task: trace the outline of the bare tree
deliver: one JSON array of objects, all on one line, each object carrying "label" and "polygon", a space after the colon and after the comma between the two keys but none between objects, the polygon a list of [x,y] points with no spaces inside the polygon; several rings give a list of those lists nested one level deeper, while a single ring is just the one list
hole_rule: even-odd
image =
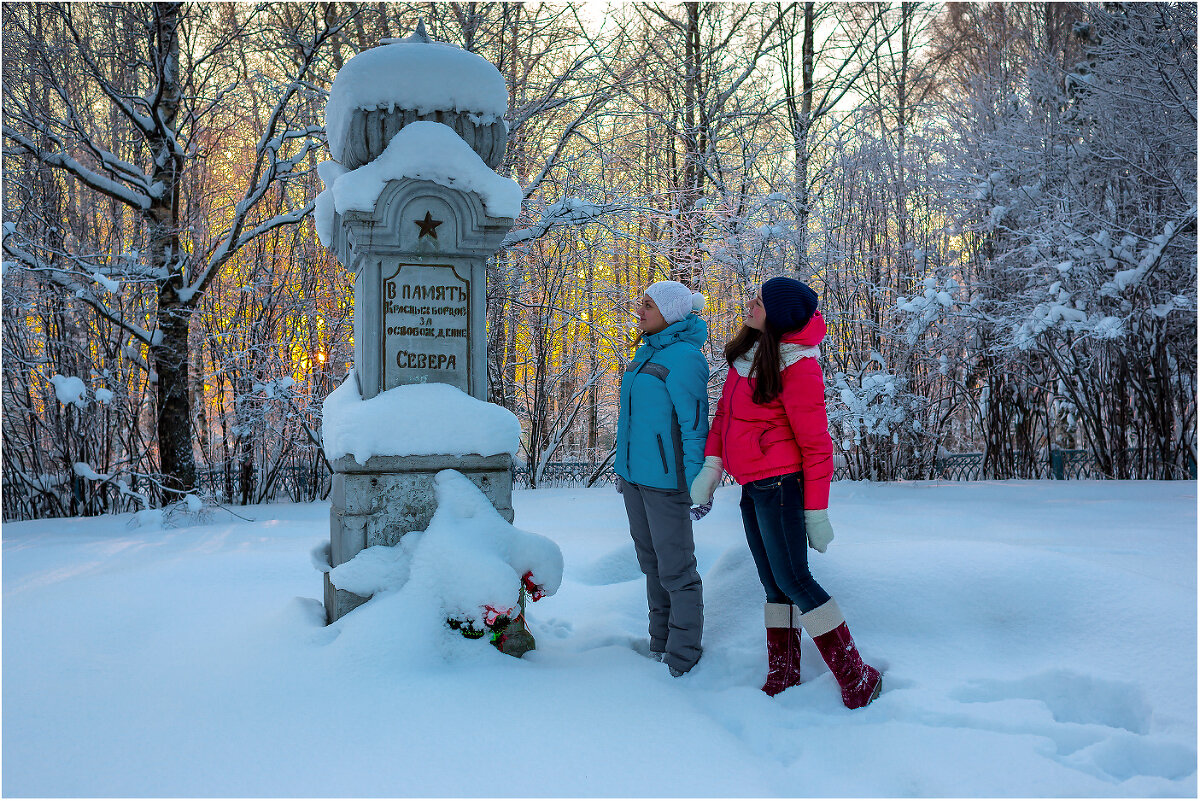
[{"label": "bare tree", "polygon": [[[198,301],[233,256],[249,243],[279,227],[298,224],[312,208],[307,202],[264,219],[260,203],[302,172],[308,155],[321,142],[319,127],[292,127],[290,113],[307,88],[304,80],[318,53],[336,31],[315,19],[290,79],[278,87],[277,99],[257,139],[249,172],[220,220],[196,217],[186,191],[188,173],[203,169],[205,159],[222,144],[207,135],[209,118],[234,98],[236,85],[224,84],[222,67],[238,39],[259,21],[265,6],[239,9],[225,18],[224,28],[213,23],[221,8],[156,2],[148,5],[73,5],[17,6],[6,18],[6,32],[23,38],[30,81],[4,89],[4,135],[10,149],[23,152],[102,202],[119,202],[124,223],[137,232],[139,258],[135,261],[96,257],[90,247],[55,246],[28,229],[9,231],[4,241],[5,256],[61,290],[67,298],[90,307],[147,354],[142,363],[156,389],[157,445],[164,488],[173,493],[189,492],[196,484],[189,384],[189,328]],[[111,281],[136,281],[154,289],[157,299],[150,318],[129,318],[109,302],[90,277],[97,272]],[[93,33],[103,29],[124,31],[127,48],[116,48]],[[118,131],[133,139],[127,158],[114,153]],[[29,86],[50,86],[52,103],[42,103]],[[59,33],[50,41],[45,36],[47,27]]]}]

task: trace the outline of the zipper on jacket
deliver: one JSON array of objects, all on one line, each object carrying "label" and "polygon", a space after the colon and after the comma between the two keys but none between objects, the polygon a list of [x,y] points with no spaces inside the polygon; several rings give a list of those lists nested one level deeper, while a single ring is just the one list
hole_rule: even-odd
[{"label": "zipper on jacket", "polygon": [[734,389],[730,393],[730,400],[726,410],[727,416],[724,422],[724,431],[722,437],[722,453],[724,456],[728,441],[728,433],[733,417],[732,410],[734,395],[736,391],[736,383],[740,376],[735,369],[731,367],[734,373],[735,383]]},{"label": "zipper on jacket", "polygon": [[627,414],[626,463],[626,471],[632,475],[631,456],[632,427],[633,423],[632,412],[633,382],[649,360],[649,357],[630,374],[628,367],[626,372],[630,381],[630,390],[628,395]]},{"label": "zipper on jacket", "polygon": [[661,434],[656,434],[656,438],[662,463],[664,474],[669,474],[669,473],[663,440]]},{"label": "zipper on jacket", "polygon": [[698,423],[700,418],[701,410],[701,400],[697,398],[696,405],[696,409],[694,421],[693,426],[693,431],[698,430]]},{"label": "zipper on jacket", "polygon": [[632,380],[636,377],[636,373],[631,378],[631,382],[628,395],[627,422],[626,433],[626,472],[632,475],[631,468],[631,456],[630,451],[632,435],[632,427],[633,423],[632,416],[632,401],[633,389]]},{"label": "zipper on jacket", "polygon": [[676,412],[672,408],[671,419],[671,433],[673,444],[677,485],[679,491],[684,492],[688,489],[685,477],[684,455],[682,437],[682,429]]}]

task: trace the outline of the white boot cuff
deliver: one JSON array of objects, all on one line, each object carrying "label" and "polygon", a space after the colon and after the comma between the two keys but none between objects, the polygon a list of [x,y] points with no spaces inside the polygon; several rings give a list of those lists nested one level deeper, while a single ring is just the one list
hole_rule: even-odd
[{"label": "white boot cuff", "polygon": [[844,622],[844,617],[835,600],[831,597],[830,600],[818,607],[800,616],[800,623],[810,636],[814,638],[832,631]]},{"label": "white boot cuff", "polygon": [[791,628],[795,625],[798,625],[798,618],[792,615],[794,607],[789,604],[770,603],[769,602],[764,605],[764,618],[766,628]]}]

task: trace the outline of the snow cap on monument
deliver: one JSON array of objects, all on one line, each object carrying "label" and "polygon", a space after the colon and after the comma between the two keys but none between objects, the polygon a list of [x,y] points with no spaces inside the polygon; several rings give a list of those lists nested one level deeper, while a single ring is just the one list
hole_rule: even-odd
[{"label": "snow cap on monument", "polygon": [[346,62],[333,81],[326,107],[326,127],[330,152],[335,160],[345,163],[343,156],[354,113],[374,111],[410,112],[419,117],[444,112],[463,115],[478,126],[501,123],[508,110],[508,93],[505,81],[495,66],[482,57],[450,44],[432,41],[426,33],[422,21],[413,34],[401,39],[382,39],[380,46],[363,51]]}]

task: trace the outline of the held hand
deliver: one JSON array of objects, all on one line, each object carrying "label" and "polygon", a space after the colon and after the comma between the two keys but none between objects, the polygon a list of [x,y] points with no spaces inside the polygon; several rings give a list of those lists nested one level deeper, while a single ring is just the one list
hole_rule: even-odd
[{"label": "held hand", "polygon": [[701,469],[692,483],[690,489],[691,500],[697,506],[705,505],[711,501],[716,488],[719,484],[723,474],[721,458],[714,456],[707,456]]},{"label": "held hand", "polygon": [[805,510],[805,523],[809,545],[815,550],[821,553],[825,552],[828,545],[834,538],[833,530],[829,520],[827,510]]}]

